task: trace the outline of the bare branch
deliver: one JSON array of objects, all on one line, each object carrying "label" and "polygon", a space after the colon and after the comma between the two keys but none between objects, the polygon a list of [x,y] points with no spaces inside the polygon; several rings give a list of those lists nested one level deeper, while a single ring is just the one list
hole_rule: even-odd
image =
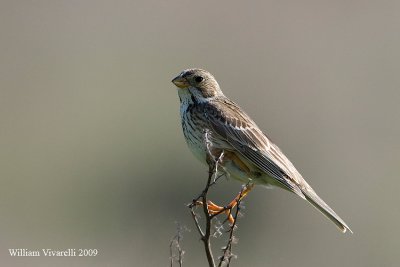
[{"label": "bare branch", "polygon": [[234,219],[233,223],[228,231],[229,233],[229,238],[226,246],[222,249],[223,253],[223,254],[220,258],[220,263],[219,261],[218,267],[222,267],[224,263],[225,263],[227,267],[229,267],[231,262],[231,259],[235,256],[232,252],[232,245],[235,243],[236,239],[234,235],[234,231],[236,230],[236,226],[237,220],[241,207],[241,201],[245,191],[250,186],[250,181],[244,186],[243,186],[240,192],[236,202],[236,208],[235,213],[233,217]]},{"label": "bare branch", "polygon": [[[204,133],[204,140],[207,150],[208,176],[206,185],[202,192],[188,205],[189,209],[197,230],[203,243],[209,267],[216,267],[213,252],[211,246],[211,237],[220,238],[226,232],[229,236],[227,243],[222,250],[223,254],[219,259],[218,267],[229,266],[234,255],[232,253],[232,246],[237,242],[233,232],[237,229],[237,222],[241,207],[241,200],[248,193],[248,188],[253,186],[249,182],[242,188],[239,194],[228,206],[222,207],[217,206],[208,200],[208,193],[211,187],[217,183],[222,176],[229,175],[226,171],[223,165],[224,161],[225,150],[213,148],[210,133],[207,129]],[[174,267],[174,263],[178,263],[179,267],[183,267],[183,258],[184,252],[181,246],[181,241],[183,237],[182,232],[187,229],[178,225],[176,234],[170,242],[170,267]],[[196,208],[201,205],[205,218],[205,225],[202,227],[200,217],[196,212]],[[216,219],[217,223],[213,225],[213,220],[221,213],[227,214],[227,218],[222,223]],[[230,223],[229,230],[224,232],[223,226],[228,220]],[[235,212],[231,213],[236,206]]]},{"label": "bare branch", "polygon": [[[220,260],[218,266],[229,266],[231,261],[234,256],[232,253],[232,247],[236,240],[234,234],[240,209],[241,208],[240,203],[242,199],[247,193],[247,187],[251,186],[250,182],[243,187],[239,194],[231,204],[216,211],[213,209],[211,213],[208,206],[212,204],[212,202],[208,201],[208,194],[210,187],[216,184],[221,177],[228,174],[225,170],[223,164],[224,154],[224,150],[212,148],[211,136],[209,131],[205,131],[204,136],[204,140],[207,150],[207,162],[209,166],[207,183],[201,194],[188,205],[197,230],[204,245],[208,263],[210,267],[214,267],[216,266],[211,245],[211,236],[218,237],[223,235],[222,229],[224,224],[228,221],[232,222],[227,233],[229,233],[229,237],[226,246],[222,249],[223,255],[218,259]],[[226,213],[228,216],[224,221],[215,227],[214,233],[212,233],[213,226],[212,226],[214,217],[222,213]],[[195,210],[197,206],[202,206],[205,217],[205,226],[201,226],[199,218]],[[234,214],[232,212],[233,207],[236,207]],[[220,166],[222,170],[218,170]]]},{"label": "bare branch", "polygon": [[192,217],[195,223],[196,228],[198,231],[201,237],[202,238],[203,238],[205,234],[204,233],[202,229],[201,228],[200,224],[198,220],[198,215],[195,213],[194,208],[196,206],[190,205],[190,209]]},{"label": "bare branch", "polygon": [[170,246],[170,267],[174,267],[174,262],[177,262],[179,267],[183,267],[183,259],[184,251],[183,251],[181,246],[181,242],[183,238],[183,232],[185,231],[189,231],[186,227],[182,226],[178,223],[177,224],[177,228],[175,236],[171,239]]}]

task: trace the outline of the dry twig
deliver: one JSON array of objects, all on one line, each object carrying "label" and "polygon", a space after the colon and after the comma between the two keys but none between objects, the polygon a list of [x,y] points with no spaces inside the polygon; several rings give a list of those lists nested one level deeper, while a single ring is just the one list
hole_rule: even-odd
[{"label": "dry twig", "polygon": [[[210,267],[214,267],[216,266],[211,246],[212,226],[212,221],[214,217],[222,213],[229,211],[227,219],[223,223],[227,222],[232,213],[232,207],[225,207],[217,213],[210,214],[208,207],[208,198],[207,198],[210,187],[216,184],[220,177],[221,177],[225,174],[224,169],[221,175],[219,172],[218,167],[223,168],[222,163],[224,155],[224,151],[219,151],[216,155],[211,152],[212,144],[210,140],[209,132],[205,132],[205,141],[208,151],[208,158],[207,160],[209,168],[207,183],[203,191],[197,198],[193,199],[192,203],[188,205],[197,230],[199,233],[203,243],[208,262]],[[229,236],[226,246],[224,246],[222,250],[223,254],[219,259],[218,267],[229,266],[233,256],[232,251],[232,246],[235,242],[235,238],[233,233],[236,229],[236,225],[240,209],[240,204],[242,195],[245,189],[250,184],[243,187],[236,202],[236,208],[233,215],[234,221],[227,232]],[[195,211],[195,207],[201,205],[203,208],[203,212],[205,215],[205,229],[200,225],[199,216]]]},{"label": "dry twig", "polygon": [[189,231],[186,227],[182,226],[178,223],[177,224],[177,228],[175,236],[171,239],[170,246],[170,267],[174,267],[174,262],[177,262],[179,267],[183,267],[183,259],[184,251],[183,251],[181,246],[181,242],[183,238],[183,232],[185,231]]}]

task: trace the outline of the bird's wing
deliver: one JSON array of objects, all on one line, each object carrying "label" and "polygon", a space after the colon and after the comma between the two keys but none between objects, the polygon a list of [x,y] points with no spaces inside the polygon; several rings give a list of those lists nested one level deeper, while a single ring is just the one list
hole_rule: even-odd
[{"label": "bird's wing", "polygon": [[282,153],[280,149],[268,139],[246,113],[239,108],[235,103],[225,98],[214,101],[202,110],[212,130],[219,135],[245,158],[271,177],[277,180],[280,185],[307,200],[316,208],[337,225],[342,232],[351,231],[344,221],[319,197],[303,178],[286,156]]},{"label": "bird's wing", "polygon": [[309,187],[300,174],[286,156],[282,153],[280,149],[267,138],[257,126],[254,121],[233,102],[227,99],[223,99],[215,101],[210,105],[204,106],[204,113],[213,130],[222,137],[235,149],[244,157],[250,161],[256,166],[271,177],[276,179],[279,183],[291,191],[304,198],[302,191],[303,187]]}]

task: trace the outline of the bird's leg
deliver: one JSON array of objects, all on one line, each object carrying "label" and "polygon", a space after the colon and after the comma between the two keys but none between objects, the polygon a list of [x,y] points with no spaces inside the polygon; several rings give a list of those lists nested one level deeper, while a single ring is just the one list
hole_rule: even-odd
[{"label": "bird's leg", "polygon": [[[214,173],[215,175],[218,173],[217,168],[219,165],[223,168],[226,163],[230,161],[239,169],[245,173],[249,173],[250,169],[234,152],[217,149],[209,149],[209,155],[207,158],[207,162],[209,165],[210,170],[210,174]],[[232,209],[237,206],[240,201],[251,191],[255,184],[249,182],[245,185],[237,196],[225,207],[219,206],[209,200],[207,202],[207,209],[210,216],[211,214],[211,218],[223,212],[227,214],[229,222],[233,225],[234,223],[234,219],[232,215]],[[195,205],[203,205],[203,201],[195,201]],[[212,182],[215,183],[216,179]]]},{"label": "bird's leg", "polygon": [[[223,212],[227,214],[229,222],[233,225],[234,221],[234,219],[231,212],[234,207],[253,189],[254,185],[250,183],[245,185],[245,186],[240,192],[228,205],[224,207],[216,205],[216,204],[209,200],[207,203],[208,211],[210,215],[215,216]],[[202,205],[202,201],[197,201],[197,203],[195,204]]]}]

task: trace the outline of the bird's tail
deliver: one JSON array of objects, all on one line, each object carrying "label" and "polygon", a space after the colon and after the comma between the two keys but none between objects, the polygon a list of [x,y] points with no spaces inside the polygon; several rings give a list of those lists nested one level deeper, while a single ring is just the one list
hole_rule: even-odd
[{"label": "bird's tail", "polygon": [[350,233],[354,233],[352,231],[342,219],[315,193],[312,189],[310,190],[305,190],[302,192],[306,198],[309,202],[329,219],[344,233],[345,233],[348,229]]}]

